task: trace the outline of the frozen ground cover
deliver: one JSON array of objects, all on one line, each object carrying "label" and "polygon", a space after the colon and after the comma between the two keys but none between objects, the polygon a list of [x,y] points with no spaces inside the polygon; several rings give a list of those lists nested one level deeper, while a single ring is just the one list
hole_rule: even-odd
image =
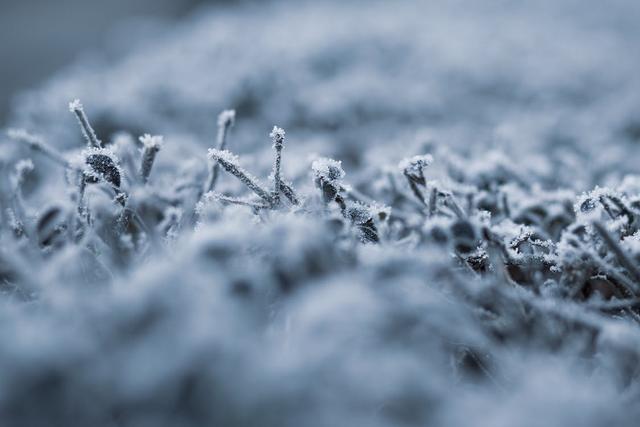
[{"label": "frozen ground cover", "polygon": [[354,1],[246,3],[200,10],[177,27],[149,34],[133,29],[104,52],[95,52],[19,98],[1,142],[0,283],[0,417],[2,425],[219,426],[636,425],[640,410],[640,176],[638,172],[640,129],[640,56],[634,54],[640,40],[640,6],[631,1],[540,1],[526,5],[507,0],[487,2],[366,2]]}]

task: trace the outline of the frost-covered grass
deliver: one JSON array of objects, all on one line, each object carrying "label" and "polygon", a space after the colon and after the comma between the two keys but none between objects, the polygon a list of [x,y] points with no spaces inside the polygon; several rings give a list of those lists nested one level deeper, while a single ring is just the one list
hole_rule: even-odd
[{"label": "frost-covered grass", "polygon": [[640,59],[627,54],[640,34],[631,22],[636,3],[617,0],[601,12],[596,3],[542,1],[525,7],[509,1],[472,5],[407,2],[309,2],[234,6],[202,11],[158,39],[143,40],[113,59],[77,65],[20,99],[0,152],[0,343],[0,424],[9,426],[68,425],[117,426],[220,426],[636,425],[640,393],[640,177],[637,173]]}]

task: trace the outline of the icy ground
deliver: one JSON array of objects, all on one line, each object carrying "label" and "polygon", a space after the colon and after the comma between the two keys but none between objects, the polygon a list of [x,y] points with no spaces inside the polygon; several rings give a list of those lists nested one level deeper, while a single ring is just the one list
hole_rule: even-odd
[{"label": "icy ground", "polygon": [[[233,2],[196,12],[173,29],[133,28],[17,99],[7,129],[0,138],[0,425],[5,426],[521,426],[636,426],[640,417],[640,260],[640,3],[632,0],[446,1],[342,1]],[[85,125],[86,141],[76,119],[89,121]]]}]

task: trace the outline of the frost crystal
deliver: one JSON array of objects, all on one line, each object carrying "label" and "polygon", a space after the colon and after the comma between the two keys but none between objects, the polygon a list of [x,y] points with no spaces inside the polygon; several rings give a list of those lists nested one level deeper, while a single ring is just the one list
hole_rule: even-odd
[{"label": "frost crystal", "polygon": [[350,221],[354,224],[358,225],[362,225],[366,223],[372,219],[372,215],[370,210],[368,206],[359,203],[355,203],[347,207],[346,214]]},{"label": "frost crystal", "polygon": [[270,134],[269,135],[272,139],[274,143],[282,142],[284,139],[285,135],[285,131],[281,128],[274,126]]},{"label": "frost crystal", "polygon": [[322,191],[322,196],[325,203],[328,203],[335,200],[340,202],[340,198],[339,194],[343,189],[342,180],[345,175],[345,173],[341,166],[341,162],[328,158],[322,158],[314,160],[311,167],[313,173],[315,185]]},{"label": "frost crystal", "polygon": [[239,161],[238,156],[234,154],[227,150],[221,150],[214,148],[210,148],[208,151],[208,159],[215,161],[221,160],[230,164],[237,165]]},{"label": "frost crystal", "polygon": [[331,183],[335,183],[338,184],[345,176],[345,172],[341,166],[341,162],[330,158],[320,158],[313,161],[311,167],[314,174],[315,178],[319,178]]},{"label": "frost crystal", "polygon": [[429,154],[425,155],[418,155],[408,158],[406,158],[400,161],[398,167],[402,170],[404,174],[413,179],[417,180],[424,181],[424,174],[423,169],[432,164],[434,158]]},{"label": "frost crystal", "polygon": [[278,150],[282,148],[284,141],[285,135],[285,131],[281,128],[274,126],[270,134],[269,135],[273,142],[273,147]]},{"label": "frost crystal", "polygon": [[389,206],[377,203],[374,203],[368,207],[370,215],[375,218],[381,221],[385,221],[390,217],[392,208]]},{"label": "frost crystal", "polygon": [[80,101],[79,99],[74,99],[73,101],[69,102],[68,106],[70,112],[74,113],[78,111],[82,111],[83,110],[83,106]]},{"label": "frost crystal", "polygon": [[218,126],[232,126],[235,122],[236,114],[235,110],[223,110],[218,116]]},{"label": "frost crystal", "polygon": [[144,135],[139,137],[139,141],[147,148],[158,150],[162,148],[163,142],[163,136],[157,135],[144,134]]}]

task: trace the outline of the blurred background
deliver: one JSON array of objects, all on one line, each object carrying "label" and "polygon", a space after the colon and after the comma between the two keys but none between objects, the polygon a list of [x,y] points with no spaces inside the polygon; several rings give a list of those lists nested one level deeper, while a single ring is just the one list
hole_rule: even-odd
[{"label": "blurred background", "polygon": [[[43,133],[59,148],[79,147],[82,139],[74,120],[65,107],[70,99],[79,98],[88,106],[95,130],[106,140],[124,129],[133,134],[152,132],[181,141],[180,150],[191,144],[197,159],[209,136],[215,134],[215,117],[221,109],[235,108],[244,122],[234,130],[236,147],[241,154],[263,148],[254,136],[277,123],[305,142],[304,152],[315,150],[359,165],[364,140],[369,150],[378,143],[385,152],[389,140],[414,141],[418,132],[463,149],[484,151],[484,144],[522,154],[524,148],[537,153],[564,148],[596,149],[615,140],[623,141],[618,150],[629,152],[625,143],[640,147],[640,78],[638,61],[640,2],[635,0],[552,0],[522,1],[413,0],[114,0],[107,2],[72,0],[30,0],[8,4],[1,1],[0,34],[3,38],[0,89],[0,123]],[[608,158],[618,161],[608,148]]]},{"label": "blurred background", "polygon": [[221,3],[218,1],[188,0],[111,0],[107,1],[85,0],[61,0],[57,1],[45,0],[0,0],[0,56],[2,63],[0,70],[0,124],[5,122],[11,99],[18,92],[38,84],[53,72],[68,64],[81,54],[89,51],[93,48],[102,48],[108,37],[121,23],[128,22],[132,25],[138,21],[141,25],[158,25],[169,24],[188,13],[199,4]]}]

